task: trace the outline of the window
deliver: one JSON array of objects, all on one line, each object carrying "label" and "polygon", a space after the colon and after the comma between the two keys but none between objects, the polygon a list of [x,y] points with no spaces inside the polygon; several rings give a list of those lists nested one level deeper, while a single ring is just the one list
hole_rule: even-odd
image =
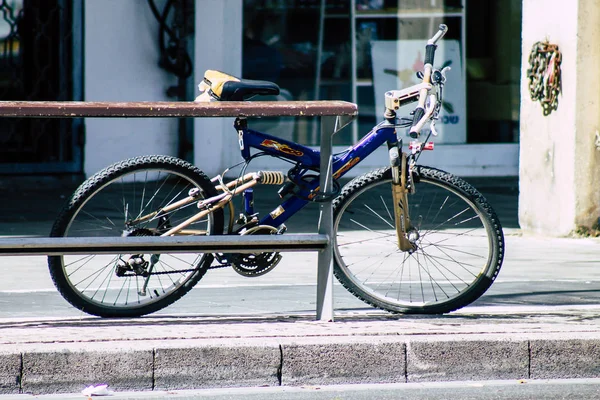
[{"label": "window", "polygon": [[[365,134],[383,118],[383,94],[386,90],[403,88],[418,82],[415,74],[422,62],[424,43],[437,29],[440,23],[448,25],[449,31],[439,49],[435,67],[450,65],[444,109],[446,118],[438,123],[441,133],[438,142],[456,143],[514,141],[514,122],[518,117],[518,104],[511,103],[512,85],[518,84],[518,73],[489,75],[488,64],[498,61],[500,55],[508,49],[516,56],[499,64],[513,71],[518,71],[520,44],[505,37],[520,37],[520,0],[497,2],[486,0],[468,1],[466,9],[463,0],[244,0],[243,78],[275,81],[283,90],[279,99],[294,100],[335,99],[356,102],[359,107],[359,118],[353,127],[346,128],[334,137],[334,144],[349,145]],[[318,145],[318,122],[307,119],[282,119],[275,121],[257,121],[253,127],[306,144]],[[495,105],[484,102],[490,87],[497,101]],[[510,25],[501,23],[499,17],[511,14]],[[502,113],[497,112],[500,104],[507,104]],[[489,54],[496,44],[500,44],[493,54]],[[503,134],[508,129],[512,134]]]}]

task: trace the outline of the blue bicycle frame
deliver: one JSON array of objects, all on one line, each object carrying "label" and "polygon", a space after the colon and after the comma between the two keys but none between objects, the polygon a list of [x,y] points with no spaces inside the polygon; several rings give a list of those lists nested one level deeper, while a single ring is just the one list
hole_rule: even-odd
[{"label": "blue bicycle frame", "polygon": [[[253,148],[271,155],[289,160],[297,164],[296,169],[297,173],[292,181],[298,186],[298,191],[284,201],[275,209],[259,221],[260,225],[279,226],[312,200],[319,194],[319,183],[318,174],[315,179],[305,181],[301,179],[309,171],[319,172],[320,162],[320,151],[280,138],[250,129],[236,121],[238,131],[241,154],[245,161],[249,161],[252,157],[250,149]],[[333,155],[332,164],[333,178],[337,179],[343,176],[355,166],[363,160],[384,143],[394,147],[398,142],[395,127],[387,122],[383,123],[375,127],[356,144],[343,152]]]}]

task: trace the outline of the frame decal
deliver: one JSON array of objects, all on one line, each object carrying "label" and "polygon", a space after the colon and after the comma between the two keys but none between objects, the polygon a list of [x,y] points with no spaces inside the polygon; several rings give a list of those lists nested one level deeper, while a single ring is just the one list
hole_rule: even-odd
[{"label": "frame decal", "polygon": [[348,161],[333,174],[333,178],[336,179],[349,170],[361,160],[361,158],[359,157],[355,157]]},{"label": "frame decal", "polygon": [[274,219],[275,219],[285,212],[285,210],[280,204],[277,208],[272,211],[269,215]]},{"label": "frame decal", "polygon": [[283,153],[291,155],[300,157],[304,155],[304,153],[298,150],[294,149],[290,147],[286,144],[282,144],[274,140],[270,139],[264,139],[260,144],[261,146],[274,148],[275,149]]}]

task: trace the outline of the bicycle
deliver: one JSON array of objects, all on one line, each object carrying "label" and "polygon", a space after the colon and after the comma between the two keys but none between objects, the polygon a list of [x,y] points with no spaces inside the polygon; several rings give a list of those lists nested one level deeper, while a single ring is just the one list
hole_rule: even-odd
[{"label": "bicycle", "polygon": [[[75,192],[54,223],[50,236],[137,236],[285,234],[284,222],[310,202],[327,200],[334,196],[334,274],[341,284],[358,298],[371,305],[395,313],[442,314],[461,308],[476,300],[491,286],[501,267],[504,253],[504,240],[500,221],[484,197],[467,182],[444,171],[416,164],[420,154],[432,148],[430,137],[436,135],[435,122],[440,112],[446,69],[433,69],[436,44],[448,30],[444,24],[427,43],[421,83],[405,89],[386,92],[384,119],[352,147],[333,156],[333,177],[337,193],[322,193],[319,189],[319,151],[290,141],[250,129],[246,118],[236,117],[234,127],[238,134],[243,166],[238,178],[225,183],[223,174],[210,180],[198,167],[178,158],[167,156],[145,156],[132,158],[113,164],[87,179]],[[125,254],[74,256],[50,256],[48,260],[51,277],[62,296],[75,307],[93,315],[105,317],[135,317],[158,311],[182,297],[211,269],[229,266],[245,277],[263,276],[278,264],[283,255],[274,251],[257,254]],[[217,71],[207,71],[197,100],[224,101],[244,100],[255,95],[276,95],[280,88],[274,83],[239,79]],[[336,181],[385,142],[389,152],[389,165],[354,178],[342,188]],[[282,204],[261,218],[254,211],[252,187],[258,184],[278,185]],[[259,156],[277,157],[293,164],[287,173],[270,171],[244,173],[250,161]],[[243,194],[245,211],[236,219],[232,198]],[[397,109],[416,102],[413,118],[397,117]],[[403,152],[403,139],[397,130],[408,128],[410,137],[409,152]],[[431,127],[426,139],[420,142],[420,134],[426,122]]]}]

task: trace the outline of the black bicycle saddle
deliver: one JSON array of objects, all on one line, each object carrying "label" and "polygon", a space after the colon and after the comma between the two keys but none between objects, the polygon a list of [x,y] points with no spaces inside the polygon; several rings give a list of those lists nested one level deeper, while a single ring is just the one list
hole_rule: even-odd
[{"label": "black bicycle saddle", "polygon": [[[272,82],[266,81],[242,79],[214,70],[207,70],[204,75],[203,83],[207,86],[211,97],[220,101],[241,101],[246,100],[256,95],[277,95],[281,92],[278,85]],[[202,92],[202,83],[200,86]]]}]

